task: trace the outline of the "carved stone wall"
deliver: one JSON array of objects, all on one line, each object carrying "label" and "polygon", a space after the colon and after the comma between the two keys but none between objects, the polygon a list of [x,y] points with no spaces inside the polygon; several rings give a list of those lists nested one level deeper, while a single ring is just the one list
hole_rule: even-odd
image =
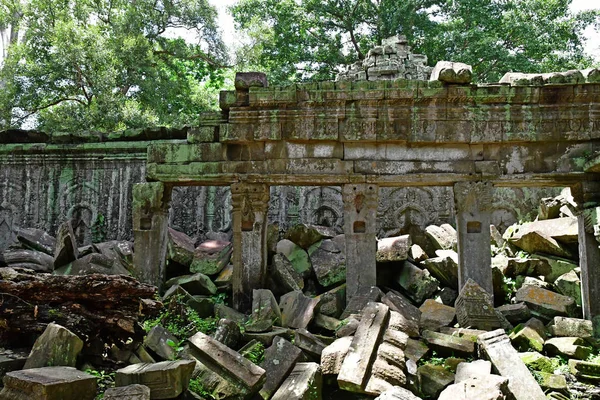
[{"label": "carved stone wall", "polygon": [[[74,229],[81,243],[110,239],[132,239],[131,189],[134,183],[144,182],[145,170],[146,144],[121,144],[116,150],[93,146],[77,153],[68,146],[20,146],[18,152],[15,147],[0,144],[0,243],[9,241],[16,226],[36,227],[54,234],[61,222],[68,218],[75,220]],[[377,236],[382,237],[408,233],[416,235],[428,224],[455,223],[452,187],[407,187],[403,188],[380,188],[379,198]],[[298,222],[331,226],[341,233],[344,226],[341,187],[278,186],[271,188],[271,197],[268,215],[270,223],[278,223],[282,230]],[[231,197],[229,187],[174,187],[169,225],[192,236],[199,236],[207,232],[229,232],[231,228]],[[558,194],[559,189],[500,188],[494,194],[492,222],[502,229],[519,220],[533,219],[540,199]]]}]

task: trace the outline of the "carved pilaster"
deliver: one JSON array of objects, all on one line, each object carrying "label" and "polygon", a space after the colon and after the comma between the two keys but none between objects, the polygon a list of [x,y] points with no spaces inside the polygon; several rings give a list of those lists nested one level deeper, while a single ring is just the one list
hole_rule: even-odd
[{"label": "carved pilaster", "polygon": [[456,216],[459,268],[458,278],[459,291],[471,278],[489,294],[493,296],[490,247],[491,243],[490,232],[490,224],[492,208],[493,188],[492,184],[488,182],[460,182],[455,184],[454,192]]},{"label": "carved pilaster", "polygon": [[347,297],[348,301],[353,297],[367,291],[372,286],[376,286],[376,254],[377,250],[376,233],[378,198],[379,186],[370,184],[348,184],[343,186],[344,220],[344,230],[346,245],[346,265]]},{"label": "carved pilaster", "polygon": [[244,312],[250,309],[252,301],[252,289],[264,288],[267,268],[267,252],[266,239],[267,215],[270,193],[269,186],[264,184],[256,184],[239,183],[231,185],[232,203],[233,243],[233,263],[234,267],[233,280],[233,298],[234,306],[239,310]]}]

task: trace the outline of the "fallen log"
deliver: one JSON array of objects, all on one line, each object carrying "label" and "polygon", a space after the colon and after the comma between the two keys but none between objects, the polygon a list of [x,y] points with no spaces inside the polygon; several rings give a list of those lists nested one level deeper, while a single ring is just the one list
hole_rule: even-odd
[{"label": "fallen log", "polygon": [[155,315],[163,305],[153,299],[158,288],[140,282],[129,276],[99,274],[63,276],[35,272],[27,269],[9,268],[0,268],[0,342],[5,343],[31,344],[44,330],[48,323],[53,322],[60,324],[79,336],[85,343],[98,338],[108,345],[122,343],[130,338],[136,341],[141,339],[144,334],[139,322],[142,317]]}]

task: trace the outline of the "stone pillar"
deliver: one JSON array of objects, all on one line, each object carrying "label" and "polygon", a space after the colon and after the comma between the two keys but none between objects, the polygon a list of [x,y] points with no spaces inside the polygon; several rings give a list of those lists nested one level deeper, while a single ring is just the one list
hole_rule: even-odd
[{"label": "stone pillar", "polygon": [[264,288],[267,268],[267,215],[270,193],[269,186],[265,184],[256,184],[239,183],[231,185],[232,206],[233,242],[233,305],[239,311],[246,312],[251,309],[253,289]]},{"label": "stone pillar", "polygon": [[459,263],[458,274],[458,282],[459,292],[469,279],[473,280],[493,297],[493,285],[492,281],[490,224],[492,207],[493,187],[490,182],[459,182],[454,185],[454,193],[457,230],[458,258]]},{"label": "stone pillar", "polygon": [[599,242],[595,235],[594,229],[598,229],[598,225],[600,222],[600,182],[584,182],[572,187],[572,193],[578,205],[578,229],[579,251],[581,274],[582,307],[584,318],[590,320],[594,321],[594,330],[595,336],[600,335],[600,253]]},{"label": "stone pillar", "polygon": [[167,247],[168,243],[168,213],[171,197],[171,188],[159,182],[145,183],[135,184],[133,188],[133,201],[132,205],[135,248],[133,263],[133,275],[142,282],[154,285],[161,289],[165,281]]},{"label": "stone pillar", "polygon": [[344,220],[344,230],[346,246],[346,264],[347,268],[346,277],[347,287],[346,291],[348,304],[351,298],[362,293],[371,287],[376,285],[376,254],[377,250],[376,229],[378,198],[378,186],[373,184],[345,184],[343,188]]}]

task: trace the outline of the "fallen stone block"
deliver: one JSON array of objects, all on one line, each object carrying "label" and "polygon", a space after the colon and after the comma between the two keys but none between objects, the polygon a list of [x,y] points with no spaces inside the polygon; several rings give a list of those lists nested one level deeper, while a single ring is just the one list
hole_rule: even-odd
[{"label": "fallen stone block", "polygon": [[236,348],[237,345],[241,338],[241,331],[239,325],[235,322],[231,320],[225,319],[220,319],[217,324],[217,326],[213,336],[214,339],[222,343],[226,346],[230,348]]},{"label": "fallen stone block", "polygon": [[462,362],[458,364],[456,370],[454,383],[459,383],[467,380],[471,378],[476,378],[478,377],[482,378],[486,377],[491,374],[491,362],[484,360],[476,360],[471,362]]},{"label": "fallen stone block", "polygon": [[426,269],[422,269],[407,261],[405,261],[395,279],[396,281],[404,291],[415,303],[420,304],[424,301],[432,296],[438,289],[439,281],[431,275],[431,273]]},{"label": "fallen stone block", "polygon": [[389,292],[384,296],[382,297],[381,301],[389,307],[391,311],[395,312],[392,318],[394,319],[394,325],[397,326],[397,329],[402,331],[411,337],[415,337],[419,336],[419,327],[421,316],[421,311],[410,303],[411,302],[401,295],[393,292]]},{"label": "fallen stone block", "polygon": [[273,344],[264,351],[264,360],[260,366],[266,371],[266,380],[259,392],[260,396],[266,400],[270,399],[284,381],[290,374],[296,364],[300,361],[302,354],[301,350],[288,341],[280,337],[276,337],[273,341]]},{"label": "fallen stone block", "polygon": [[5,400],[93,400],[95,397],[97,384],[96,377],[71,367],[44,367],[10,372],[3,379],[4,387],[0,393],[0,399]]},{"label": "fallen stone block", "polygon": [[548,290],[532,286],[524,286],[518,290],[515,296],[517,302],[524,302],[528,307],[533,315],[548,319],[558,316],[564,316],[568,317],[573,315],[576,310],[576,304],[573,298],[561,295]]},{"label": "fallen stone block", "polygon": [[75,261],[79,256],[76,238],[70,221],[67,221],[60,225],[57,232],[56,245],[54,252],[54,267],[57,268]]},{"label": "fallen stone block", "polygon": [[402,236],[385,238],[378,240],[377,245],[376,262],[392,262],[403,261],[407,259],[412,243],[410,235],[404,235]]},{"label": "fallen stone block", "polygon": [[319,283],[324,287],[329,287],[333,285],[345,282],[346,276],[345,242],[342,249],[334,240],[327,239],[316,243],[309,248],[308,252],[312,268]]},{"label": "fallen stone block", "polygon": [[276,249],[277,253],[282,254],[287,258],[297,272],[304,277],[308,277],[310,275],[311,267],[311,262],[309,258],[308,253],[302,248],[293,242],[287,239],[283,239],[277,243]]},{"label": "fallen stone block", "polygon": [[428,237],[433,245],[435,249],[450,250],[456,247],[457,240],[457,236],[456,232],[454,228],[448,224],[444,224],[440,226],[433,225],[426,227],[425,232]]},{"label": "fallen stone block", "polygon": [[388,328],[385,333],[382,341],[377,350],[377,356],[371,367],[371,373],[364,390],[367,394],[377,395],[390,389],[394,386],[406,386],[407,382],[406,369],[406,362],[404,350],[407,346],[408,336],[401,332]]},{"label": "fallen stone block", "polygon": [[267,289],[254,289],[253,292],[252,309],[252,313],[245,327],[247,332],[264,332],[270,330],[273,325],[278,325],[282,322],[282,317],[279,306],[272,292]]},{"label": "fallen stone block", "polygon": [[316,308],[319,313],[336,318],[339,318],[343,312],[346,306],[346,286],[347,285],[343,284],[328,291],[316,297],[319,301]]},{"label": "fallen stone block", "polygon": [[43,230],[32,228],[19,228],[16,233],[17,239],[20,242],[27,248],[53,256],[56,243],[56,239]]},{"label": "fallen stone block", "polygon": [[581,360],[585,360],[591,355],[592,351],[591,347],[586,346],[586,341],[577,337],[555,337],[547,340],[544,345],[544,351],[549,355],[559,355],[568,358],[572,358]]},{"label": "fallen stone block", "polygon": [[322,352],[327,345],[316,336],[312,334],[304,328],[296,330],[294,338],[294,344],[299,348],[304,351],[308,354],[316,359],[320,359]]},{"label": "fallen stone block", "polygon": [[438,303],[431,299],[427,299],[419,309],[421,312],[421,316],[420,325],[421,329],[438,330],[440,327],[447,326],[453,321],[456,315],[454,308]]},{"label": "fallen stone block", "polygon": [[448,386],[439,396],[438,400],[503,400],[510,397],[510,391],[508,387],[508,379],[497,375],[490,375],[474,377]]},{"label": "fallen stone block", "polygon": [[265,371],[248,360],[238,353],[223,344],[200,332],[188,339],[190,346],[190,352],[192,356],[213,371],[235,383],[245,392],[249,394],[256,393],[264,383],[266,379]]},{"label": "fallen stone block", "polygon": [[418,374],[421,392],[427,397],[437,398],[445,388],[454,383],[455,374],[448,370],[443,366],[439,365],[425,364],[418,368]]},{"label": "fallen stone block", "polygon": [[0,379],[8,372],[24,369],[23,368],[28,357],[28,353],[16,352],[11,350],[5,349],[0,351]]},{"label": "fallen stone block", "polygon": [[193,257],[190,267],[190,272],[195,273],[201,273],[207,275],[213,275],[222,271],[228,264],[231,258],[233,250],[232,243],[227,241],[209,240],[202,243],[194,250]]},{"label": "fallen stone block", "polygon": [[377,286],[373,286],[373,287],[361,289],[359,293],[355,294],[348,303],[344,311],[340,317],[340,319],[345,319],[353,314],[360,314],[369,302],[379,302],[384,294]]},{"label": "fallen stone block", "polygon": [[179,361],[165,361],[152,364],[144,363],[131,365],[116,371],[115,376],[115,386],[120,387],[135,384],[140,384],[150,388],[152,399],[174,399],[187,389],[191,377],[194,370],[195,362],[191,360],[181,360]]},{"label": "fallen stone block", "polygon": [[443,356],[450,356],[454,355],[464,357],[472,357],[474,353],[475,347],[474,342],[470,340],[441,333],[426,330],[422,332],[422,337],[430,347]]},{"label": "fallen stone block", "polygon": [[335,318],[318,313],[317,313],[313,319],[313,323],[314,327],[332,332],[335,332],[340,325],[341,321]]},{"label": "fallen stone block", "polygon": [[281,254],[277,254],[273,256],[272,265],[272,272],[274,281],[278,287],[278,293],[286,293],[292,291],[304,289],[304,281],[302,277],[293,267],[287,258]]},{"label": "fallen stone block", "polygon": [[591,362],[582,361],[580,360],[570,359],[568,363],[569,367],[570,373],[574,375],[575,377],[593,381],[600,381],[600,364]]},{"label": "fallen stone block", "polygon": [[562,317],[554,317],[552,321],[547,326],[549,333],[555,337],[570,337],[589,338],[593,336],[593,326],[592,321],[588,320]]},{"label": "fallen stone block", "polygon": [[84,275],[96,273],[110,275],[130,275],[129,271],[119,262],[103,254],[97,253],[91,253],[80,258],[72,262],[54,270],[54,275]]},{"label": "fallen stone block", "polygon": [[175,348],[179,341],[176,337],[163,327],[161,325],[157,325],[148,332],[144,341],[144,345],[158,356],[161,360],[172,360],[176,357],[176,352]]},{"label": "fallen stone block", "polygon": [[509,379],[509,388],[516,400],[545,400],[545,395],[511,344],[509,339],[502,328],[494,331],[488,332],[483,334],[478,337],[477,341],[481,354],[486,358],[490,360],[495,369],[500,375]]},{"label": "fallen stone block", "polygon": [[46,272],[51,273],[54,269],[54,258],[47,254],[36,250],[18,249],[9,249],[0,254],[3,259],[6,266],[13,268],[25,268],[33,270],[37,272]]},{"label": "fallen stone block", "polygon": [[284,238],[292,241],[292,242],[304,249],[308,249],[312,245],[324,239],[331,239],[337,235],[334,229],[329,227],[315,225],[297,224],[288,229]]},{"label": "fallen stone block", "polygon": [[519,353],[519,356],[528,368],[538,371],[552,373],[555,369],[554,365],[551,359],[535,351]]},{"label": "fallen stone block", "polygon": [[566,247],[562,246],[560,242],[565,243],[576,243],[578,232],[576,218],[557,218],[559,219],[543,220],[516,226],[514,229],[508,228],[503,237],[511,243],[523,250],[530,253],[543,253],[561,257],[571,258],[572,254]]},{"label": "fallen stone block", "polygon": [[297,363],[289,376],[273,396],[271,400],[322,400],[322,379],[319,364],[315,363]]},{"label": "fallen stone block", "polygon": [[312,320],[314,316],[314,311],[319,301],[318,299],[305,296],[301,291],[295,291],[286,294],[280,298],[281,320],[283,326],[297,329],[300,328],[306,328]]},{"label": "fallen stone block", "polygon": [[531,328],[527,326],[521,324],[514,328],[514,329],[509,335],[510,340],[513,345],[517,350],[522,352],[532,350],[539,351],[543,350],[545,340],[538,332]]},{"label": "fallen stone block", "polygon": [[324,348],[321,354],[321,370],[323,375],[338,375],[343,361],[348,352],[354,337],[346,336],[348,337],[343,337],[336,340],[331,344]]},{"label": "fallen stone block", "polygon": [[554,390],[564,392],[568,392],[568,387],[566,379],[564,375],[560,374],[556,374],[544,372],[539,372],[537,373],[540,384],[540,387],[546,392]]},{"label": "fallen stone block", "polygon": [[273,327],[272,331],[266,332],[260,332],[256,333],[246,332],[243,333],[243,341],[248,341],[255,340],[261,343],[266,347],[271,345],[275,337],[280,336],[288,338],[293,338],[295,334],[293,330],[285,328],[279,327]]},{"label": "fallen stone block", "polygon": [[103,400],[151,400],[151,391],[149,387],[142,385],[136,384],[127,386],[111,388],[107,389],[104,393]]},{"label": "fallen stone block", "polygon": [[76,335],[67,329],[54,323],[49,323],[42,334],[35,342],[27,360],[24,365],[24,369],[28,369],[55,366],[66,366],[75,367],[77,362],[77,358],[83,347],[83,341]]},{"label": "fallen stone block", "polygon": [[369,374],[369,366],[375,360],[377,347],[385,331],[389,317],[389,307],[383,304],[371,302],[363,310],[361,320],[347,355],[342,365],[337,380],[340,387],[345,390],[360,392],[365,388]]},{"label": "fallen stone block", "polygon": [[458,321],[461,326],[475,328],[485,330],[492,330],[498,328],[510,329],[512,327],[503,315],[494,309],[492,295],[488,293],[472,279],[468,279],[462,289],[455,303],[456,316]]},{"label": "fallen stone block", "polygon": [[[194,241],[186,234],[175,230],[171,228],[168,228],[168,234],[167,257],[168,259],[173,261],[186,267],[189,267],[192,262],[194,255]],[[201,272],[200,270],[195,272]]]},{"label": "fallen stone block", "polygon": [[430,258],[422,262],[423,266],[444,286],[448,286],[458,291],[458,256],[456,252],[452,250],[436,250],[437,257]]},{"label": "fallen stone block", "polygon": [[417,244],[412,244],[409,251],[408,258],[413,262],[418,263],[425,260],[429,258],[425,251]]},{"label": "fallen stone block", "polygon": [[180,276],[171,279],[166,282],[165,287],[169,287],[175,285],[179,285],[188,292],[193,295],[213,295],[217,293],[217,288],[208,276],[200,273],[196,273],[196,274]]},{"label": "fallen stone block", "polygon": [[341,321],[339,326],[336,329],[336,337],[340,338],[354,335],[360,323],[359,315],[354,314],[349,317]]},{"label": "fallen stone block", "polygon": [[560,294],[570,297],[574,299],[577,305],[581,307],[582,303],[581,282],[579,277],[575,271],[570,271],[560,276],[555,280],[554,284]]},{"label": "fallen stone block", "polygon": [[496,308],[496,310],[502,314],[511,324],[518,324],[526,321],[531,318],[531,313],[529,309],[526,304],[522,303],[517,303],[515,304],[506,304]]},{"label": "fallen stone block", "polygon": [[467,84],[471,82],[472,78],[472,67],[467,64],[457,62],[443,61],[438,61],[433,69],[430,77],[430,81],[434,81],[439,80],[439,81],[451,84]]},{"label": "fallen stone block", "polygon": [[419,397],[414,395],[410,390],[400,387],[394,387],[388,390],[387,390],[377,397],[375,400],[423,400]]}]

